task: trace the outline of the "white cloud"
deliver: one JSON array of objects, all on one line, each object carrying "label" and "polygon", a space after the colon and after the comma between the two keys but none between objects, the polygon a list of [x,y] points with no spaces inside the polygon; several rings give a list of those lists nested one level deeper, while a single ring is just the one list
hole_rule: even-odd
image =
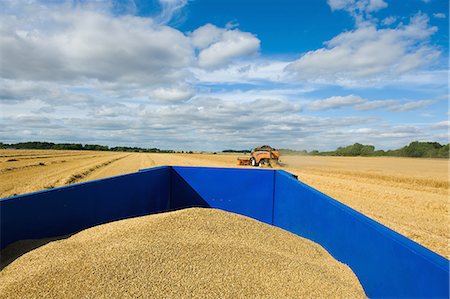
[{"label": "white cloud", "polygon": [[389,5],[383,0],[327,0],[328,4],[332,10],[344,10],[350,13],[350,15],[354,18],[357,25],[363,25],[372,19],[372,13],[387,7]]},{"label": "white cloud", "polygon": [[204,97],[213,96],[221,99],[225,101],[231,101],[243,103],[247,103],[256,100],[254,99],[263,100],[279,100],[285,102],[289,102],[295,109],[293,110],[300,111],[301,109],[301,102],[300,100],[304,98],[303,94],[313,91],[313,89],[296,87],[296,88],[283,87],[279,88],[266,88],[265,89],[263,85],[262,88],[254,88],[247,90],[240,90],[234,89],[230,90],[216,91],[213,92],[209,90],[196,92],[199,97]]},{"label": "white cloud", "polygon": [[41,82],[20,80],[0,79],[0,103],[4,104],[13,105],[20,103],[38,102],[53,106],[69,106],[73,107],[76,106],[80,107],[92,104],[93,100],[92,95],[71,92],[68,87],[50,82]]},{"label": "white cloud", "polygon": [[426,89],[430,88],[434,90],[437,89],[441,89],[446,93],[448,89],[448,81],[447,79],[449,74],[447,69],[438,69],[436,70],[429,70],[417,71],[413,73],[406,73],[394,79],[388,78],[383,85],[388,85],[406,88],[413,89],[417,87]]},{"label": "white cloud", "polygon": [[430,128],[434,130],[450,130],[450,121],[448,120],[444,120],[446,121],[441,121],[430,125]]},{"label": "white cloud", "polygon": [[438,49],[427,44],[428,39],[438,28],[428,26],[428,19],[425,15],[419,14],[411,18],[409,25],[400,25],[394,29],[378,29],[373,25],[361,27],[354,30],[342,33],[327,42],[326,47],[308,52],[297,60],[286,67],[286,71],[294,73],[301,80],[306,80],[324,82],[355,81],[375,79],[379,76],[397,77],[402,74],[419,69],[436,61],[440,54]]},{"label": "white cloud", "polygon": [[177,85],[179,86],[167,87],[160,87],[150,92],[149,98],[159,101],[174,103],[188,100],[194,96],[194,90],[190,87],[186,85]]},{"label": "white cloud", "polygon": [[438,18],[446,19],[444,18],[446,18],[446,14],[444,13],[433,13],[433,17]]},{"label": "white cloud", "polygon": [[30,136],[48,140],[50,135],[53,141],[66,142],[79,140],[85,142],[105,143],[111,145],[124,143],[130,145],[168,147],[166,148],[214,150],[229,148],[230,144],[248,149],[264,140],[278,146],[290,146],[305,137],[326,132],[330,127],[344,129],[370,122],[369,118],[353,117],[317,117],[302,115],[297,104],[281,99],[252,99],[245,102],[224,100],[211,97],[196,97],[187,102],[183,102],[176,105],[136,106],[118,103],[94,106],[90,115],[76,116],[69,113],[55,113],[51,118],[33,115],[26,106],[20,105],[19,110],[25,111],[19,116],[9,115],[0,120],[0,138],[5,142],[10,142],[12,136],[18,140],[26,139]]},{"label": "white cloud", "polygon": [[203,68],[216,68],[225,66],[235,59],[245,56],[257,53],[260,47],[260,40],[252,34],[247,32],[243,32],[237,29],[221,29],[211,24],[207,24],[192,32],[191,37],[193,45],[200,49],[198,57],[198,65]]},{"label": "white cloud", "polygon": [[353,95],[348,95],[350,96],[333,96],[325,99],[312,101],[308,106],[311,110],[322,110],[335,109],[349,106],[353,106],[360,103],[364,102],[364,101],[361,97]]},{"label": "white cloud", "polygon": [[172,21],[173,23],[174,18],[178,17],[182,14],[182,9],[187,5],[188,1],[189,0],[158,0],[159,3],[161,7],[161,11],[160,15],[156,18],[157,22],[164,24],[170,23]]},{"label": "white cloud", "polygon": [[14,103],[19,101],[30,100],[35,99],[39,97],[48,97],[50,93],[50,90],[41,85],[37,84],[33,82],[25,81],[21,81],[1,79],[0,82],[0,102],[7,103]]},{"label": "white cloud", "polygon": [[354,0],[328,0],[327,2],[329,6],[330,6],[332,10],[340,10],[344,9],[349,6],[354,4]]},{"label": "white cloud", "polygon": [[416,101],[410,101],[401,103],[397,103],[387,108],[388,110],[396,112],[403,112],[410,111],[426,107],[435,102],[431,100],[418,100]]},{"label": "white cloud", "polygon": [[[65,6],[50,8],[37,4],[30,4],[19,16],[1,15],[0,41],[2,45],[2,57],[9,57],[2,60],[2,76],[11,79],[62,81],[93,79],[103,81],[142,82],[146,84],[157,84],[181,80],[185,75],[183,68],[189,66],[195,58],[188,38],[178,31],[169,27],[157,25],[150,19],[131,16],[114,17],[100,11],[85,9],[70,9]],[[36,7],[37,14],[31,11],[31,7]]]},{"label": "white cloud", "polygon": [[191,38],[193,44],[196,48],[203,49],[207,47],[213,43],[219,41],[224,31],[224,29],[219,28],[216,26],[211,24],[207,24],[198,28],[190,34]]},{"label": "white cloud", "polygon": [[370,101],[365,99],[365,100],[357,105],[353,106],[356,110],[365,111],[380,109],[383,109],[392,105],[396,105],[397,104],[397,100],[374,100]]},{"label": "white cloud", "polygon": [[371,101],[367,100],[363,103],[359,104],[354,107],[357,110],[365,111],[369,110],[382,109],[389,111],[398,112],[405,112],[414,110],[422,108],[429,106],[435,102],[432,100],[377,100]]},{"label": "white cloud", "polygon": [[[368,128],[366,127],[354,129],[349,130],[348,133],[351,133],[357,136],[365,135],[367,139],[372,140],[368,142],[371,142],[380,140],[393,139],[397,139],[397,138],[409,140],[418,136],[423,135],[423,131],[416,126],[408,125],[402,125],[398,126],[390,126],[392,127],[384,126],[380,126],[380,128]],[[404,142],[400,145],[406,144],[408,142]]]},{"label": "white cloud", "polygon": [[253,60],[249,59],[248,61],[241,61],[232,63],[226,67],[218,69],[212,69],[192,68],[191,71],[196,79],[197,79],[204,84],[215,84],[219,83],[223,84],[238,83],[247,83],[256,84],[259,82],[287,82],[294,81],[290,78],[290,74],[284,71],[285,67],[291,62],[272,60]]},{"label": "white cloud", "polygon": [[370,0],[366,8],[367,12],[374,12],[387,7],[388,5],[387,3],[382,0]]},{"label": "white cloud", "polygon": [[195,97],[188,101],[173,105],[136,105],[125,103],[94,105],[90,114],[75,115],[71,109],[62,114],[59,106],[54,114],[39,115],[29,112],[29,104],[18,104],[17,109],[20,113],[6,115],[0,119],[0,139],[4,142],[11,142],[28,140],[32,137],[36,139],[63,142],[99,143],[111,145],[117,144],[178,149],[218,150],[231,147],[250,148],[264,141],[278,147],[303,148],[310,150],[317,148],[324,150],[334,149],[339,145],[345,145],[357,142],[374,144],[378,147],[391,148],[403,146],[413,140],[435,140],[444,143],[447,137],[429,131],[433,125],[445,129],[445,123],[428,124],[392,125],[382,119],[366,117],[330,117],[305,115],[295,102],[282,99],[251,99],[249,95],[244,101],[224,99],[217,97]]},{"label": "white cloud", "polygon": [[323,110],[338,109],[346,107],[352,107],[356,110],[365,111],[381,109],[394,112],[406,112],[426,107],[436,102],[432,100],[393,100],[389,99],[383,100],[370,100],[354,95],[349,95],[347,96],[334,96],[324,99],[310,101],[307,105],[308,108],[312,110]]},{"label": "white cloud", "polygon": [[120,103],[108,103],[106,106],[105,104],[95,108],[92,114],[95,118],[114,117],[123,117],[124,115],[128,115],[133,114],[133,112],[139,107],[131,107],[127,105]]},{"label": "white cloud", "polygon": [[387,17],[382,20],[382,24],[386,26],[387,26],[391,25],[397,21],[397,18],[393,16],[388,16],[390,17]]},{"label": "white cloud", "polygon": [[[339,94],[343,91],[320,83],[362,87],[367,82],[375,82],[376,87],[385,86],[412,89],[447,91],[447,70],[421,70],[421,66],[431,61],[436,50],[426,43],[435,29],[427,24],[424,16],[418,16],[409,23],[389,30],[381,30],[370,24],[339,35],[327,43],[323,49],[312,51],[294,62],[258,55],[260,42],[256,35],[238,30],[235,20],[222,28],[207,24],[188,34],[165,25],[179,21],[187,1],[166,1],[167,5],[159,17],[145,18],[129,15],[135,8],[133,0],[125,1],[125,7],[116,8],[128,15],[111,13],[109,1],[79,3],[17,2],[10,0],[0,12],[1,73],[0,86],[0,141],[47,140],[62,142],[84,142],[116,145],[157,146],[163,148],[214,150],[232,147],[249,148],[263,141],[281,147],[333,149],[339,141],[364,142],[371,137],[380,145],[404,144],[415,138],[433,137],[431,126],[442,128],[442,124],[391,126],[384,116],[376,117],[342,117],[342,111],[331,112],[326,110],[347,107],[357,110],[409,111],[425,107],[435,102],[428,100],[370,100],[350,94],[358,91],[346,89],[350,95],[332,97],[311,102],[309,92],[321,89]],[[358,5],[364,19],[383,7],[385,1],[335,1],[336,6],[347,4]],[[315,108],[317,116],[306,115]]]}]

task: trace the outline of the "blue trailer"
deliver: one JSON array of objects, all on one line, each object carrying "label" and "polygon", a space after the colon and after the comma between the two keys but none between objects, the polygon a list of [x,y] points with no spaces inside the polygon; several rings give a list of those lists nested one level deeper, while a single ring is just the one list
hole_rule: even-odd
[{"label": "blue trailer", "polygon": [[1,233],[1,249],[18,240],[45,238],[66,235],[100,224],[121,219],[190,207],[207,207],[216,208],[244,215],[284,229],[320,244],[336,259],[348,265],[358,277],[367,295],[374,298],[449,298],[449,260],[439,255],[301,182],[294,175],[281,170],[196,167],[177,167],[163,166],[144,170],[134,173],[38,192],[0,199]]}]

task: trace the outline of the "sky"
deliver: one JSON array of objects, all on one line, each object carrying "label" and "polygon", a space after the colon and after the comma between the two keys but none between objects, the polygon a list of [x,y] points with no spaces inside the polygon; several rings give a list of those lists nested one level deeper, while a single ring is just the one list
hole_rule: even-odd
[{"label": "sky", "polygon": [[374,145],[378,149],[398,148],[415,140],[449,143],[448,75],[449,67],[449,2],[445,0],[148,0],[63,1],[1,0],[0,5],[0,141],[6,143],[26,141],[44,141],[151,147],[164,149],[218,151],[225,149],[248,149],[261,144],[269,144],[277,148],[330,150],[357,142]]}]

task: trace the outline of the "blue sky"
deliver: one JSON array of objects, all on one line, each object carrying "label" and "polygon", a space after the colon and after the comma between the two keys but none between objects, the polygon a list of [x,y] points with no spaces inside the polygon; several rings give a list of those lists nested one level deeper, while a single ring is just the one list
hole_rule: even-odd
[{"label": "blue sky", "polygon": [[38,140],[214,151],[229,148],[249,148],[262,143],[284,148],[327,150],[356,142],[371,144],[383,149],[399,147],[414,140],[448,142],[448,13],[448,1],[434,0],[391,1],[387,0],[289,0],[279,1],[257,0],[198,0],[106,1],[4,1],[0,4],[1,71],[0,112],[0,140],[4,142]]},{"label": "blue sky", "polygon": [[[326,1],[308,0],[284,0],[275,2],[271,0],[197,0],[188,2],[182,13],[182,16],[168,23],[183,32],[191,32],[207,23],[212,23],[222,28],[228,23],[237,23],[240,30],[255,33],[262,42],[261,53],[267,55],[290,55],[297,56],[301,53],[316,49],[322,46],[323,42],[329,40],[343,31],[352,30],[355,24],[350,14],[344,11],[332,11]],[[377,12],[376,17],[382,19],[394,16],[398,19],[395,23],[404,22],[419,12],[432,16],[436,13],[446,13],[449,9],[448,1],[438,1],[407,0],[409,1],[388,1],[388,7]],[[430,40],[434,43],[441,46],[448,50],[448,18],[431,18],[430,25],[439,27],[440,34],[433,35]],[[156,16],[162,11],[158,1],[134,1],[136,8],[136,15],[148,17]],[[121,14],[125,13],[123,4],[128,1],[117,1],[116,13]]]}]

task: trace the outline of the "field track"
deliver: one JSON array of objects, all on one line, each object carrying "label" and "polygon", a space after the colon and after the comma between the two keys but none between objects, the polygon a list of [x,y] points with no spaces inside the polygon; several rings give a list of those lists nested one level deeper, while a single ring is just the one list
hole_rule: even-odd
[{"label": "field track", "polygon": [[[449,213],[449,160],[400,158],[324,157],[283,156],[281,168],[298,175],[300,180],[338,200],[446,257],[450,258],[448,221]],[[0,150],[0,197],[4,197],[67,185],[136,171],[140,169],[163,165],[236,167],[236,155],[188,154],[160,154],[81,151],[6,150]]]}]

